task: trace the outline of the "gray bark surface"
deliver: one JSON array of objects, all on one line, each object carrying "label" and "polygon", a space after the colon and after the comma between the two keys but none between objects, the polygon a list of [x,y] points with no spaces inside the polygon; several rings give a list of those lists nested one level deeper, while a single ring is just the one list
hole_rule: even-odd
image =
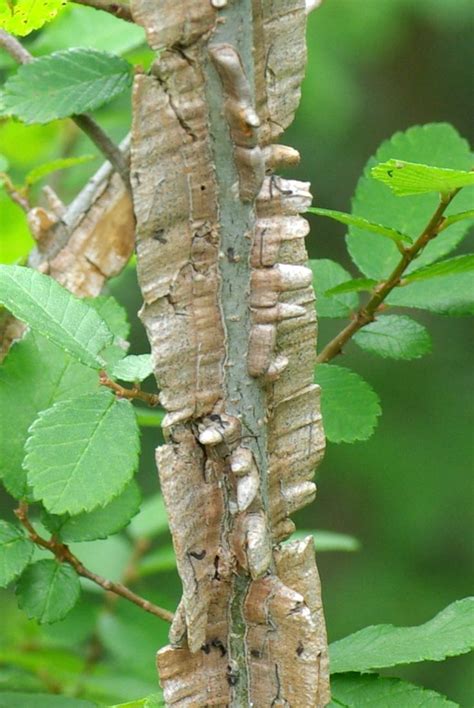
[{"label": "gray bark surface", "polygon": [[162,491],[167,507],[183,593],[170,633],[170,644],[158,653],[158,670],[168,706],[325,706],[329,701],[326,635],[312,538],[281,544],[295,529],[289,515],[314,499],[315,486],[311,479],[324,450],[318,388],[313,382],[316,336],[316,314],[304,240],[309,227],[299,214],[312,202],[307,184],[278,178],[273,171],[296,163],[296,151],[273,143],[291,121],[298,102],[305,61],[305,4],[303,0],[185,0],[131,0],[133,19],[145,27],[150,47],[160,53],[150,72],[135,78],[131,160],[131,179],[136,219],[138,274],[144,300],[141,315],[149,336],[161,401],[167,412],[163,424],[166,442],[156,453]]}]

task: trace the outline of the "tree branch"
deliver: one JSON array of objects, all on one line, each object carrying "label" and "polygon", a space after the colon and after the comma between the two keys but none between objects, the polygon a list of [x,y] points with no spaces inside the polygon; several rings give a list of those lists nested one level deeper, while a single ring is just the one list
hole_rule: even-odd
[{"label": "tree branch", "polygon": [[107,12],[118,18],[129,22],[133,22],[133,18],[129,6],[120,2],[115,2],[108,0],[73,0],[73,2]]},{"label": "tree branch", "polygon": [[143,401],[152,407],[159,405],[160,401],[159,395],[143,391],[138,387],[136,386],[130,389],[120,385],[108,377],[105,371],[101,371],[99,374],[99,380],[100,384],[109,388],[115,392],[118,396],[129,400],[138,399]]},{"label": "tree branch", "polygon": [[15,187],[6,173],[0,173],[0,184],[3,183],[3,186],[6,192],[12,201],[19,205],[21,209],[27,213],[30,211],[31,207],[27,197],[15,188]]},{"label": "tree branch", "polygon": [[360,329],[374,321],[377,312],[389,293],[396,287],[401,285],[403,275],[410,264],[421,252],[429,242],[435,238],[442,229],[444,221],[443,213],[456,195],[460,190],[458,189],[446,195],[441,195],[439,205],[420,235],[414,243],[408,248],[403,248],[400,261],[387,279],[381,281],[374,287],[372,295],[367,304],[359,308],[353,320],[332,340],[325,346],[316,359],[316,363],[325,363],[331,360],[341,353],[344,346],[353,336]]},{"label": "tree branch", "polygon": [[0,47],[3,47],[8,54],[19,64],[25,64],[30,62],[34,59],[32,56],[15,37],[4,30],[0,30]]},{"label": "tree branch", "polygon": [[28,532],[30,540],[37,545],[50,551],[56,557],[59,562],[65,562],[71,565],[79,575],[88,579],[103,588],[106,592],[111,592],[135,604],[145,611],[154,615],[167,622],[171,623],[173,619],[173,613],[152,603],[138,595],[121,583],[109,580],[87,569],[75,555],[70,550],[67,545],[55,540],[54,537],[48,540],[40,536],[35,529],[28,517],[28,505],[24,502],[20,502],[19,506],[14,512],[20,522]]},{"label": "tree branch", "polygon": [[[118,146],[114,143],[100,126],[95,122],[93,118],[86,114],[81,114],[70,117],[76,124],[91,140],[110,163],[121,177],[128,191],[130,191],[129,172],[129,168],[127,162]],[[0,47],[3,47],[17,63],[24,64],[30,63],[35,59],[14,36],[3,30],[0,30]]]},{"label": "tree branch", "polygon": [[122,179],[127,189],[130,191],[129,171],[129,167],[120,148],[116,145],[96,122],[88,114],[79,114],[71,117],[78,127],[87,135],[100,151],[111,163]]}]

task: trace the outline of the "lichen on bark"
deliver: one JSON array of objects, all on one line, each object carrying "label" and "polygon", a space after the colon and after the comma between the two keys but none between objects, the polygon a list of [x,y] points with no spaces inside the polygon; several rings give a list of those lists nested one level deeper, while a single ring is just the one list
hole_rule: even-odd
[{"label": "lichen on bark", "polygon": [[324,449],[318,387],[313,384],[316,326],[313,293],[304,242],[308,224],[299,215],[311,202],[308,185],[276,177],[275,170],[295,163],[295,150],[272,144],[294,117],[305,63],[305,2],[301,0],[231,0],[227,2],[131,0],[134,19],[145,27],[150,47],[160,53],[149,74],[135,77],[131,177],[137,228],[137,263],[144,304],[141,315],[149,335],[161,400],[167,412],[163,424],[166,443],[156,450],[161,486],[169,517],[183,593],[170,633],[170,645],[158,652],[158,667],[167,705],[325,706],[329,701],[326,637],[312,539],[281,544],[295,528],[288,516],[315,497],[312,475]]}]

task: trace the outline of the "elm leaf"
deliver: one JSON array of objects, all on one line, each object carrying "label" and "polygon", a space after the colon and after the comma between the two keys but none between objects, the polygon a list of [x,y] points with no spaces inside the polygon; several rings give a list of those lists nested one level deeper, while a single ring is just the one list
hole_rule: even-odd
[{"label": "elm leaf", "polygon": [[376,284],[377,286],[377,281],[373,279],[361,278],[349,280],[325,291],[324,295],[328,297],[349,292],[354,292],[371,291]]},{"label": "elm leaf", "polygon": [[129,324],[126,310],[120,305],[114,297],[110,296],[99,296],[92,298],[85,298],[86,302],[95,309],[102,319],[104,320],[111,331],[115,336],[123,340],[127,340],[130,332],[130,324]]},{"label": "elm leaf", "polygon": [[3,2],[0,8],[0,28],[19,36],[24,36],[41,27],[46,23],[51,21],[66,4],[66,0],[44,0],[40,3],[35,0],[17,0],[15,3]]},{"label": "elm leaf", "polygon": [[352,292],[339,294],[333,297],[327,297],[326,292],[336,286],[349,280],[351,276],[343,267],[336,262],[329,259],[309,260],[309,265],[313,273],[313,284],[316,294],[316,305],[318,316],[322,318],[333,318],[348,317],[353,310],[357,309],[359,302],[357,295]]},{"label": "elm leaf", "polygon": [[150,354],[145,354],[141,355],[131,355],[124,358],[115,365],[111,372],[113,377],[127,382],[142,381],[153,373],[153,366],[152,359]]},{"label": "elm leaf", "polygon": [[374,321],[358,331],[353,337],[358,346],[365,351],[387,358],[408,360],[418,358],[431,351],[431,340],[426,328],[407,316],[389,315],[387,316],[380,316]]},{"label": "elm leaf", "polygon": [[27,267],[0,265],[0,303],[9,309],[15,317],[25,322],[38,332],[52,341],[84,364],[96,369],[102,368],[106,362],[100,354],[107,347],[112,345],[114,337],[104,321],[92,307],[72,294],[53,279]]},{"label": "elm leaf", "polygon": [[67,515],[59,516],[45,514],[43,521],[46,527],[62,541],[67,543],[74,542],[81,542],[107,538],[108,536],[116,533],[129,523],[131,519],[138,511],[141,499],[140,491],[136,483],[133,479],[119,495],[104,507],[99,507],[89,512],[85,512],[72,516]]},{"label": "elm leaf", "polygon": [[24,464],[28,472],[28,480],[36,499],[40,500],[49,513],[74,515],[86,511],[91,511],[99,506],[104,506],[121,493],[131,478],[137,466],[139,445],[138,428],[132,404],[125,400],[118,400],[110,391],[104,391],[60,402],[40,414],[30,429],[30,435],[26,444],[26,455]]},{"label": "elm leaf", "polygon": [[458,704],[454,703],[438,693],[415,685],[397,678],[381,677],[375,674],[347,673],[331,676],[331,692],[333,700],[327,708],[382,708],[432,708],[459,708]]},{"label": "elm leaf", "polygon": [[3,520],[0,520],[0,587],[5,587],[19,575],[21,574],[30,561],[34,550],[34,544],[14,525]]},{"label": "elm leaf", "polygon": [[474,254],[467,254],[438,262],[415,271],[406,275],[403,279],[405,283],[409,283],[422,280],[459,273],[469,272],[474,270]]},{"label": "elm leaf", "polygon": [[24,448],[28,435],[28,430],[41,411],[48,408],[58,401],[97,391],[97,373],[92,369],[78,362],[59,347],[35,332],[29,331],[20,341],[13,344],[4,362],[0,368],[0,447],[2,451],[0,458],[0,477],[9,493],[16,499],[24,499],[28,491],[26,472],[23,468]]},{"label": "elm leaf", "polygon": [[354,226],[359,228],[379,235],[389,239],[398,244],[408,243],[412,243],[412,239],[407,235],[389,227],[368,220],[362,217],[338,211],[312,207],[306,211],[321,216],[325,216],[345,224]]},{"label": "elm leaf", "polygon": [[373,177],[389,187],[396,196],[404,196],[429,192],[449,193],[466,186],[474,185],[474,172],[463,170],[456,170],[409,162],[401,160],[391,159],[374,167],[370,171]]},{"label": "elm leaf", "polygon": [[316,551],[316,553],[325,552],[341,551],[346,552],[354,552],[360,550],[360,543],[357,538],[349,535],[331,531],[321,530],[298,530],[292,534],[289,540],[290,542],[294,540],[303,539],[309,535],[313,537]]},{"label": "elm leaf", "polygon": [[43,123],[96,109],[109,101],[131,85],[132,75],[132,66],[121,57],[102,51],[85,48],[72,48],[41,57],[19,67],[16,73],[6,81],[3,91],[4,111],[28,124]]},{"label": "elm leaf", "polygon": [[[398,132],[380,146],[374,156],[370,158],[358,182],[352,202],[352,214],[377,223],[382,222],[416,240],[439,204],[439,195],[435,193],[418,194],[404,197],[403,202],[380,182],[372,177],[371,168],[392,158],[399,160],[422,163],[432,166],[468,171],[472,166],[472,157],[469,145],[451,125],[441,123],[413,127],[404,132]],[[353,261],[365,276],[378,280],[387,278],[401,259],[396,244],[358,227],[350,226],[347,238],[348,250]],[[443,257],[455,248],[469,230],[469,220],[460,220],[442,231],[427,246],[408,270],[412,271]],[[472,196],[469,189],[463,189],[446,209],[445,216],[472,209]]]},{"label": "elm leaf", "polygon": [[23,574],[18,582],[16,591],[19,607],[24,610],[30,619],[36,619],[40,624],[56,622],[64,617],[74,606],[79,598],[80,592],[79,578],[76,572],[70,565],[51,559],[44,559],[30,565]]},{"label": "elm leaf", "polygon": [[460,655],[466,653],[474,648],[474,597],[468,597],[451,604],[430,620],[422,625],[409,627],[396,627],[392,625],[381,625],[369,626],[330,645],[330,664],[332,673],[339,673],[351,671],[367,671],[404,664],[409,664],[425,661],[441,661],[448,657]]},{"label": "elm leaf", "polygon": [[315,373],[315,382],[321,386],[321,404],[323,423],[326,436],[329,441],[337,443],[343,442],[347,443],[369,439],[377,423],[377,419],[381,412],[380,403],[377,395],[366,381],[357,374],[346,368],[330,364],[318,364]]},{"label": "elm leaf", "polygon": [[438,314],[454,316],[469,316],[474,314],[474,270],[452,274],[442,275],[427,279],[414,280],[403,287],[398,287],[392,291],[386,300],[387,304],[427,310]]}]

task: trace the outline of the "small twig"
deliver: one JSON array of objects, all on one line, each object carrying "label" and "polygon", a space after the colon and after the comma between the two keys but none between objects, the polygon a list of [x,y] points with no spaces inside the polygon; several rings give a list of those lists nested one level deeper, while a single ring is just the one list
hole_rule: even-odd
[{"label": "small twig", "polygon": [[143,401],[152,407],[159,405],[160,401],[159,394],[148,393],[135,386],[130,389],[120,385],[108,377],[105,371],[100,371],[99,376],[99,380],[100,384],[109,388],[115,392],[118,397],[130,400],[137,399]]},{"label": "small twig", "polygon": [[[127,161],[118,146],[114,143],[100,126],[95,122],[93,118],[86,114],[80,114],[70,117],[76,124],[92,141],[100,151],[112,165],[117,172],[121,177],[127,189],[130,191],[129,168]],[[4,48],[17,63],[24,64],[30,63],[35,59],[23,46],[16,38],[4,30],[0,30],[0,46]]]},{"label": "small twig", "polygon": [[109,580],[87,569],[75,555],[70,550],[67,545],[59,542],[53,538],[48,540],[40,536],[35,530],[28,517],[28,505],[24,502],[20,502],[19,506],[14,512],[20,522],[28,532],[30,540],[37,545],[50,551],[56,557],[59,562],[65,562],[72,566],[80,576],[87,578],[104,589],[105,591],[113,593],[135,604],[145,611],[150,613],[169,623],[173,621],[173,613],[152,603],[138,595],[121,583]]},{"label": "small twig", "polygon": [[402,257],[388,279],[380,281],[373,289],[373,293],[367,304],[359,309],[350,323],[326,345],[316,359],[316,363],[324,363],[331,360],[342,352],[344,346],[357,331],[375,320],[376,314],[385,299],[394,288],[400,285],[403,275],[410,264],[416,258],[429,242],[437,236],[442,228],[444,220],[443,213],[459,190],[456,190],[446,195],[441,195],[440,202],[436,210],[418,238],[410,247],[402,249]]},{"label": "small twig", "polygon": [[3,47],[8,54],[18,63],[23,64],[29,63],[33,60],[32,56],[15,37],[4,30],[0,30],[0,47]]},{"label": "small twig", "polygon": [[73,0],[75,3],[87,6],[110,13],[118,18],[129,22],[133,22],[133,18],[129,6],[123,3],[106,0]]},{"label": "small twig", "polygon": [[17,190],[6,173],[0,173],[0,184],[2,183],[5,190],[10,199],[22,208],[25,213],[29,213],[31,206],[26,195],[21,192]]},{"label": "small twig", "polygon": [[87,114],[73,115],[72,119],[81,130],[87,135],[100,151],[111,163],[122,179],[126,187],[130,192],[129,167],[125,158],[119,147],[114,143],[100,126]]}]

